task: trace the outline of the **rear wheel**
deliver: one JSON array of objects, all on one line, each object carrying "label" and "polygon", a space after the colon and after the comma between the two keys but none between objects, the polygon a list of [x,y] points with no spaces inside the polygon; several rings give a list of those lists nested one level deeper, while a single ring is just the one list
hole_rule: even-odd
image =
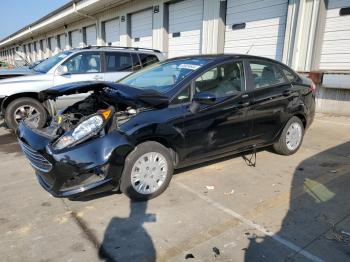
[{"label": "rear wheel", "polygon": [[300,147],[301,146],[304,134],[304,128],[303,124],[299,118],[294,116],[288,122],[284,128],[277,143],[276,142],[273,146],[274,150],[279,154],[284,155],[290,155],[295,153]]},{"label": "rear wheel", "polygon": [[19,98],[12,101],[7,107],[5,113],[5,121],[7,125],[10,129],[15,130],[17,127],[20,121],[25,119],[29,117],[33,119],[34,126],[40,128],[44,126],[46,122],[47,118],[47,113],[45,109],[42,104],[38,101],[32,98],[25,97],[23,98]]},{"label": "rear wheel", "polygon": [[120,186],[121,191],[133,200],[140,201],[151,199],[161,194],[168,186],[172,177],[174,168],[170,153],[168,149],[162,145],[156,142],[150,141],[151,142],[146,142],[139,145],[130,153],[126,159]]}]

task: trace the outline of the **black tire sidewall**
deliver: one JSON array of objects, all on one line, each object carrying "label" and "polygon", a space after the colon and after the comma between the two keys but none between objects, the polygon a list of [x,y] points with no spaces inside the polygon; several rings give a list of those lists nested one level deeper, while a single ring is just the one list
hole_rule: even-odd
[{"label": "black tire sidewall", "polygon": [[5,113],[5,121],[8,127],[13,130],[17,128],[17,123],[13,116],[16,109],[23,105],[29,105],[35,107],[35,108],[40,114],[39,122],[38,124],[38,128],[39,128],[43,127],[46,122],[47,118],[47,113],[45,109],[41,103],[39,101],[32,98],[28,98],[24,97],[26,98],[19,98],[12,101],[7,107]]},{"label": "black tire sidewall", "polygon": [[[135,201],[145,201],[153,198],[163,193],[168,186],[171,180],[174,170],[174,166],[171,157],[169,149],[165,147],[159,143],[151,141],[145,142],[138,145],[127,157],[125,161],[122,177],[121,176],[120,190],[130,198]],[[136,191],[133,187],[131,183],[131,172],[135,162],[143,155],[151,152],[155,152],[159,153],[166,159],[168,166],[166,179],[162,185],[158,190],[151,194],[141,194]]]},{"label": "black tire sidewall", "polygon": [[[301,146],[303,141],[305,130],[304,131],[304,126],[302,122],[299,117],[294,116],[288,121],[283,130],[279,140],[274,146],[275,151],[280,154],[285,155],[291,155],[297,152]],[[301,139],[299,144],[297,148],[293,150],[290,150],[287,146],[286,140],[287,132],[290,126],[295,122],[299,124],[301,126],[302,132]]]}]

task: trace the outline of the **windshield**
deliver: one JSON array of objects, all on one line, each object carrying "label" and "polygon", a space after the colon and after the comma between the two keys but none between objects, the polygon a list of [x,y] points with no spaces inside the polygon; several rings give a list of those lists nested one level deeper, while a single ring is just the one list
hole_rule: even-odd
[{"label": "windshield", "polygon": [[34,67],[33,68],[34,71],[42,73],[46,73],[54,66],[65,58],[72,53],[68,51],[66,51],[51,57],[43,61]]},{"label": "windshield", "polygon": [[178,83],[191,73],[197,70],[204,65],[210,62],[210,59],[201,59],[203,58],[196,59],[190,58],[192,59],[184,59],[162,63],[158,63],[148,67],[140,71],[120,80],[119,83],[131,86],[140,89],[149,89],[154,90],[161,93],[165,93],[169,91]]}]

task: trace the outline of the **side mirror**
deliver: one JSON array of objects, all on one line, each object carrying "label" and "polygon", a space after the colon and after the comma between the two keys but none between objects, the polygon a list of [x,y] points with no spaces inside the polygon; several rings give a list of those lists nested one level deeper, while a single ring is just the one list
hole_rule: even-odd
[{"label": "side mirror", "polygon": [[207,92],[201,92],[196,94],[195,94],[193,98],[193,101],[198,102],[196,103],[207,105],[211,105],[215,103],[217,99],[215,95],[213,93]]},{"label": "side mirror", "polygon": [[55,74],[55,75],[60,76],[66,75],[69,74],[68,71],[68,67],[65,65],[61,65],[56,69]]}]

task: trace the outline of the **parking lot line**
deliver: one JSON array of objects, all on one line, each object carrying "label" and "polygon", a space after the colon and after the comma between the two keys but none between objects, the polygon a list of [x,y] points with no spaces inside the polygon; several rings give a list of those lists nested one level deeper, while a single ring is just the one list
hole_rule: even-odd
[{"label": "parking lot line", "polygon": [[299,254],[300,254],[314,262],[320,262],[324,260],[314,255],[300,247],[289,241],[273,233],[266,229],[262,226],[246,218],[229,208],[228,208],[221,204],[215,201],[210,198],[199,193],[187,186],[180,182],[176,181],[175,183],[182,188],[191,193],[195,195],[201,199],[205,201],[214,207],[237,219],[243,223],[249,226],[254,228],[264,234],[270,237],[284,246],[294,251]]}]

